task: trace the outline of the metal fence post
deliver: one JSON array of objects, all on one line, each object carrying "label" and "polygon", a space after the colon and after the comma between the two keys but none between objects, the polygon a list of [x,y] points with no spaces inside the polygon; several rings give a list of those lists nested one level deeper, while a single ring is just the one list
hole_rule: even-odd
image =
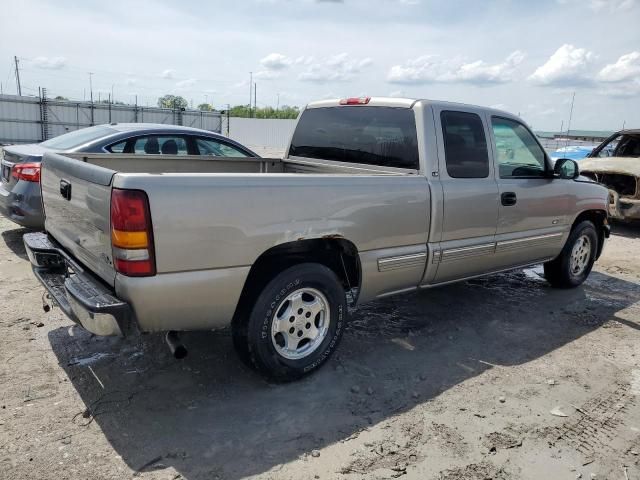
[{"label": "metal fence post", "polygon": [[49,135],[48,114],[47,109],[46,88],[39,88],[40,96],[39,102],[40,110],[41,137],[41,141],[47,140]]}]

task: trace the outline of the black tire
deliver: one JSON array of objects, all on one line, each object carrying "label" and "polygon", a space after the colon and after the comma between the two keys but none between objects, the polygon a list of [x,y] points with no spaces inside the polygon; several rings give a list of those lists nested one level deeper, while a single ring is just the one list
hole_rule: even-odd
[{"label": "black tire", "polygon": [[[332,270],[322,265],[313,263],[306,263],[293,266],[280,273],[266,285],[256,300],[250,313],[244,322],[237,321],[234,327],[234,344],[239,356],[264,376],[279,382],[293,381],[316,370],[324,364],[336,349],[342,336],[347,318],[347,305],[345,291],[340,281]],[[328,322],[324,336],[320,335],[315,347],[305,357],[293,359],[284,357],[275,347],[283,337],[272,336],[272,325],[278,313],[287,308],[286,300],[290,295],[304,291],[316,291],[321,293],[329,311],[322,317],[314,317],[313,321]],[[305,312],[296,316],[295,323],[290,323],[293,329],[300,328],[293,335],[301,334],[305,327],[304,315],[311,312]],[[298,345],[303,345],[304,336]],[[314,342],[307,340],[309,344]]]},{"label": "black tire", "polygon": [[[566,243],[558,257],[544,264],[544,271],[546,280],[554,287],[561,288],[573,288],[579,286],[585,281],[592,269],[596,256],[598,248],[598,236],[595,225],[589,220],[580,223],[574,227],[569,236]],[[590,242],[590,250],[587,258],[585,257],[586,265],[576,273],[571,269],[571,257],[574,247],[585,236]]]}]

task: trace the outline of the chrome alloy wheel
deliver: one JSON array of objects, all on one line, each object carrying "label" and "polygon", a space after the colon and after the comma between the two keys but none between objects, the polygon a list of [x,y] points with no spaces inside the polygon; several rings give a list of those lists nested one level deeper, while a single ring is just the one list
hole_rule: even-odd
[{"label": "chrome alloy wheel", "polygon": [[300,288],[289,294],[278,306],[274,311],[272,322],[271,337],[274,348],[283,357],[290,360],[298,360],[308,356],[318,348],[326,337],[328,332],[331,318],[329,304],[324,294],[313,288]]},{"label": "chrome alloy wheel", "polygon": [[585,235],[581,235],[577,240],[572,249],[570,260],[570,271],[572,275],[579,276],[583,274],[589,263],[591,255],[591,241],[589,237]]}]

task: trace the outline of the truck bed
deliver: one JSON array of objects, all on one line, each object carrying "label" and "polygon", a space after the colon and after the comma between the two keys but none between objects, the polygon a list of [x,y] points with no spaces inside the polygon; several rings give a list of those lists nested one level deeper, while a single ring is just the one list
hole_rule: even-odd
[{"label": "truck bed", "polygon": [[[43,160],[41,180],[46,232],[71,256],[115,291],[119,298],[133,302],[144,331],[166,330],[179,317],[184,329],[215,328],[230,319],[251,266],[263,253],[276,246],[302,240],[347,238],[360,253],[363,274],[369,279],[359,298],[372,298],[411,283],[417,284],[423,276],[430,212],[429,187],[423,175],[390,168],[301,159],[219,158],[101,154],[62,155],[46,153]],[[134,278],[117,274],[113,264],[110,217],[111,195],[113,188],[144,191],[149,199],[157,275],[150,277]],[[378,258],[403,258],[407,256],[421,260],[404,269],[380,269]]]},{"label": "truck bed", "polygon": [[407,173],[398,169],[370,166],[341,165],[337,162],[317,160],[285,160],[278,158],[257,158],[219,157],[192,155],[175,156],[171,155],[148,155],[79,153],[79,154],[68,153],[63,156],[121,173],[147,173],[151,174],[164,173],[237,173],[315,173],[360,174],[399,175]]}]

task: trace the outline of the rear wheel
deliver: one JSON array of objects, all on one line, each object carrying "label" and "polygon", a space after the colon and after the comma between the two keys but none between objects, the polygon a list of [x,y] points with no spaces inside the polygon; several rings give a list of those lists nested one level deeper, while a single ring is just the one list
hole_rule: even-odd
[{"label": "rear wheel", "polygon": [[293,266],[282,272],[266,285],[256,300],[244,325],[235,325],[239,334],[234,334],[234,344],[240,355],[261,373],[277,381],[290,381],[312,372],[325,363],[337,347],[344,331],[347,309],[345,292],[335,273],[323,265],[308,263]]},{"label": "rear wheel", "polygon": [[589,221],[583,221],[576,226],[572,231],[562,251],[558,257],[551,261],[544,264],[544,270],[546,279],[552,286],[562,288],[570,288],[578,286],[585,281],[592,269],[598,249],[598,236],[594,224]]}]

